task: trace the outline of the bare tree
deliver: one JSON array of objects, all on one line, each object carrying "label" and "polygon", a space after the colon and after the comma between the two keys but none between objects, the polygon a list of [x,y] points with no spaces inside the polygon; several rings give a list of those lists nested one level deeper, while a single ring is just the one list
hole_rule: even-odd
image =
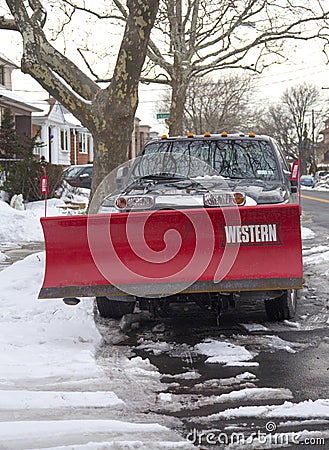
[{"label": "bare tree", "polygon": [[287,89],[283,94],[277,104],[269,106],[258,126],[258,130],[267,134],[271,134],[279,143],[282,149],[289,158],[300,158],[302,173],[306,173],[308,166],[315,164],[315,160],[314,147],[318,138],[318,132],[324,118],[328,117],[328,111],[327,100],[321,96],[321,92],[319,88],[312,84],[303,83]]},{"label": "bare tree", "polygon": [[82,70],[71,60],[53,46],[44,29],[47,17],[46,9],[40,0],[5,0],[12,16],[9,20],[3,17],[0,23],[0,28],[15,30],[21,34],[23,45],[23,54],[21,62],[22,71],[29,74],[39,82],[43,88],[59,101],[80,120],[82,124],[90,130],[93,136],[95,145],[94,172],[92,188],[92,193],[105,175],[126,159],[126,152],[131,139],[135,113],[138,103],[138,84],[147,49],[150,34],[156,15],[158,7],[158,0],[128,0],[125,29],[110,84],[106,88],[102,89]]},{"label": "bare tree", "polygon": [[[194,78],[206,75],[214,71],[229,68],[240,68],[260,72],[268,65],[286,60],[286,49],[285,45],[288,40],[307,40],[316,38],[328,43],[328,5],[321,0],[244,0],[238,2],[230,0],[213,1],[209,0],[161,0],[157,20],[154,27],[148,49],[148,62],[143,72],[143,80],[169,85],[172,89],[170,116],[168,122],[170,135],[181,134],[183,129],[184,108],[190,83]],[[124,2],[120,0],[115,0],[118,10],[124,19],[126,13]],[[76,0],[68,0],[72,3]]]},{"label": "bare tree", "polygon": [[254,84],[253,80],[251,76],[241,76],[234,74],[228,74],[216,81],[208,77],[196,78],[190,83],[185,107],[184,124],[184,132],[191,131],[201,134],[207,131],[214,133],[218,133],[222,131],[235,132],[243,132],[248,129],[248,125],[251,107],[252,92]]}]

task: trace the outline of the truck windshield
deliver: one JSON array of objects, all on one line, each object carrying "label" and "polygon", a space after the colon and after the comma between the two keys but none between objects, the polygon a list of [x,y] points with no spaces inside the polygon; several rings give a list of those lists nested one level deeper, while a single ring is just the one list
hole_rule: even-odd
[{"label": "truck windshield", "polygon": [[244,178],[270,180],[275,180],[279,178],[276,158],[272,146],[268,141],[262,140],[240,139],[200,140],[195,139],[191,140],[159,141],[147,144],[133,169],[133,177],[140,177],[160,173],[181,174],[190,178],[207,175],[218,175],[230,178]]}]

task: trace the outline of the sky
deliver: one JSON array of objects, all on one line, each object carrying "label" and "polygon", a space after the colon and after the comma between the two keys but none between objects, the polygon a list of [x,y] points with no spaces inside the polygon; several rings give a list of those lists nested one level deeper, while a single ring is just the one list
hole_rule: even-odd
[{"label": "sky", "polygon": [[[286,89],[294,85],[305,82],[315,84],[320,88],[328,88],[328,90],[323,90],[324,95],[329,96],[329,66],[326,62],[326,58],[322,50],[322,44],[318,42],[293,42],[287,47],[286,54],[287,62],[267,67],[259,77],[255,94],[257,98],[261,101],[265,99],[271,102],[275,102]],[[151,126],[153,130],[161,133],[166,131],[165,120],[156,120],[156,114],[160,112],[166,112],[161,107],[161,99],[163,95],[168,89],[168,87],[156,84],[141,85],[139,92],[139,106],[137,112],[137,117],[141,119],[141,124],[146,124]],[[47,98],[48,94],[43,91],[41,87],[28,76],[24,76],[17,70],[13,77],[14,81],[14,90],[21,95],[39,100]],[[1,52],[5,54],[15,62],[19,62],[20,54],[20,45],[14,33],[8,40],[8,32],[0,29],[0,37],[5,44],[0,49]]]}]

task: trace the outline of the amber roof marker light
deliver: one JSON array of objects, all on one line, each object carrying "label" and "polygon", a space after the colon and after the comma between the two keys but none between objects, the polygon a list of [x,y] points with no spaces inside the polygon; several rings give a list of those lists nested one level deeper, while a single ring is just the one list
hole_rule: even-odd
[{"label": "amber roof marker light", "polygon": [[224,130],[221,134],[221,137],[227,137],[228,135],[229,134],[225,131]]},{"label": "amber roof marker light", "polygon": [[254,138],[255,137],[255,133],[254,132],[250,132],[249,134],[249,138],[250,137]]}]

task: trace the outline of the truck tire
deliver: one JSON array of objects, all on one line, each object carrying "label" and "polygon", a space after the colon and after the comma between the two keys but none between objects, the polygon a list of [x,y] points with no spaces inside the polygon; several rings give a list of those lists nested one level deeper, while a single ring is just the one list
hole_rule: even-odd
[{"label": "truck tire", "polygon": [[265,308],[267,316],[270,321],[279,321],[293,319],[296,313],[297,305],[298,290],[287,290],[279,297],[272,299],[265,300]]},{"label": "truck tire", "polygon": [[134,300],[129,301],[129,300],[126,301],[110,299],[107,297],[96,297],[96,302],[99,313],[101,317],[106,318],[120,319],[126,314],[133,313],[134,311],[136,301]]}]

